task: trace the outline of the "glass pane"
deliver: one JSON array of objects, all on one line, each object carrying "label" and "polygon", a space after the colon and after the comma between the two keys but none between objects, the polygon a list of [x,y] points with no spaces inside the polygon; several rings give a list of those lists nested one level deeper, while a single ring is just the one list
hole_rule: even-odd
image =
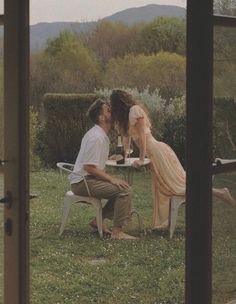
[{"label": "glass pane", "polygon": [[[0,37],[0,159],[3,159],[3,108],[3,39],[1,35]],[[0,303],[3,303],[3,249],[4,251],[3,242],[3,208],[0,203]],[[0,165],[0,197],[4,196],[3,195],[4,178],[3,173]],[[0,26],[0,32],[3,33],[3,28],[4,27]]]},{"label": "glass pane", "polygon": [[[91,32],[77,33],[77,37],[66,34],[50,36],[45,52],[46,40],[39,40],[42,36],[33,32],[41,27],[45,37],[52,33],[47,24],[34,24],[40,21],[53,22],[56,18],[61,20],[56,13],[65,12],[61,4],[58,11],[56,3],[50,21],[46,14],[53,7],[49,3],[43,9],[43,1],[31,1],[35,3],[31,8],[31,54],[31,122],[30,126],[31,142],[31,193],[39,195],[30,203],[31,287],[31,304],[46,303],[166,303],[184,304],[185,246],[185,209],[183,205],[179,209],[173,240],[169,241],[169,233],[166,224],[152,231],[153,202],[150,171],[135,171],[133,178],[134,199],[133,204],[142,221],[135,213],[130,224],[126,228],[126,232],[141,237],[141,241],[135,244],[114,242],[107,239],[101,242],[97,233],[92,233],[88,224],[94,216],[94,210],[90,208],[72,208],[63,234],[59,238],[59,231],[61,223],[63,199],[65,194],[70,188],[67,173],[61,176],[55,162],[65,161],[74,163],[82,137],[86,129],[90,127],[87,119],[82,114],[78,128],[81,132],[78,140],[78,130],[75,137],[79,143],[72,143],[74,137],[69,130],[75,130],[75,124],[78,119],[72,104],[69,100],[61,121],[57,115],[56,121],[62,126],[62,133],[58,128],[56,134],[61,134],[59,141],[47,131],[53,131],[47,122],[54,121],[48,114],[46,107],[42,111],[44,94],[51,92],[63,93],[62,98],[65,103],[71,94],[82,92],[100,94],[109,98],[112,87],[125,87],[144,104],[151,117],[153,135],[169,144],[176,153],[182,164],[185,165],[185,80],[186,18],[175,18],[150,20],[150,25],[142,24],[133,27],[115,22],[110,25],[98,23],[91,28]],[[59,156],[52,152],[58,141],[72,155],[64,155],[63,147]],[[117,142],[117,138],[111,136],[111,154]],[[104,79],[97,80],[97,72],[104,70]],[[131,157],[138,157],[137,147],[135,146]],[[103,280],[97,277],[100,268],[103,273]],[[86,12],[84,18],[90,15],[90,11],[96,11],[94,7]],[[77,31],[76,25],[71,25],[72,33]],[[105,38],[108,43],[101,43],[101,36]],[[139,228],[143,224],[146,234]],[[41,5],[42,13],[35,7]],[[49,157],[56,159],[49,164]],[[117,12],[119,6],[115,7],[113,13]],[[108,221],[107,225],[112,227],[112,222]],[[184,16],[187,11],[180,9]],[[113,175],[120,174],[114,169]],[[77,11],[82,11],[78,3]],[[97,1],[97,8],[102,7]],[[145,1],[147,5],[153,1]],[[114,284],[114,276],[118,280]],[[90,60],[91,51],[93,55]]]},{"label": "glass pane", "polygon": [[3,14],[4,12],[4,1],[2,0],[0,0],[0,14]]},{"label": "glass pane", "polygon": [[236,16],[236,4],[235,0],[215,0],[214,3],[214,13],[217,14],[221,15]]},{"label": "glass pane", "polygon": [[[214,116],[213,123],[213,152],[214,158],[231,159],[236,159],[236,99],[236,28],[231,28],[215,27],[214,62],[214,103],[213,112]],[[228,197],[228,204],[221,198],[214,198],[213,205],[213,300],[212,304],[217,304],[236,303],[236,284],[235,280],[236,276],[235,257],[236,247],[235,228],[236,208],[231,205],[232,201],[224,188],[228,188],[233,198],[236,198],[236,172],[231,173],[214,175],[213,185]]]}]

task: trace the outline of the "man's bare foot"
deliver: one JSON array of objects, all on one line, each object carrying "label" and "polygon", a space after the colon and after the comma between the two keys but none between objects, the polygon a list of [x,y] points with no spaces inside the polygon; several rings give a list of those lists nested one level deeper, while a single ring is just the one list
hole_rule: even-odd
[{"label": "man's bare foot", "polygon": [[234,207],[236,206],[236,202],[235,200],[230,193],[228,189],[229,188],[223,188],[223,192],[224,190],[222,197],[222,199],[230,205]]},{"label": "man's bare foot", "polygon": [[[94,218],[89,224],[92,229],[96,231],[98,231],[98,228],[96,218]],[[104,223],[103,223],[102,227],[104,235],[105,234],[110,234],[112,233],[111,230],[108,229]]]},{"label": "man's bare foot", "polygon": [[120,229],[118,228],[113,228],[112,230],[111,239],[120,240],[137,240],[138,238],[125,233]]}]

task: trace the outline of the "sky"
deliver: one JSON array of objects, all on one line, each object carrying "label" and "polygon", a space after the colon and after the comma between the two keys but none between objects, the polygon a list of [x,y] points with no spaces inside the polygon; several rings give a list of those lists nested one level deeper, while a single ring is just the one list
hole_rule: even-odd
[{"label": "sky", "polygon": [[66,21],[77,22],[96,21],[102,18],[113,14],[117,12],[128,8],[144,6],[150,4],[173,5],[184,7],[186,7],[186,0],[30,0],[30,23],[35,24],[41,22],[47,22]]}]

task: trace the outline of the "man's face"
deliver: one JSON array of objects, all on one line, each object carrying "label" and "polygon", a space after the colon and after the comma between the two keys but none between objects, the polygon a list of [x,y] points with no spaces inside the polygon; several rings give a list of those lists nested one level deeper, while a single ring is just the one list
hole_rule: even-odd
[{"label": "man's face", "polygon": [[109,104],[103,104],[102,107],[102,114],[106,123],[111,123],[112,119],[111,118],[111,108]]}]

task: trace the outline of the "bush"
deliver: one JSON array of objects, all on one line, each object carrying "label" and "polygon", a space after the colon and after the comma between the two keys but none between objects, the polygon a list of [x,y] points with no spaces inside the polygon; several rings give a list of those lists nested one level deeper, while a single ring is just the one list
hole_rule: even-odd
[{"label": "bush", "polygon": [[38,151],[45,165],[51,167],[55,166],[56,162],[61,161],[70,162],[74,163],[79,150],[82,138],[85,133],[92,125],[86,116],[86,113],[89,107],[99,96],[95,94],[46,94],[43,99],[45,120],[43,128],[39,135],[39,142]]},{"label": "bush", "polygon": [[40,128],[40,124],[38,118],[38,114],[37,112],[33,112],[31,108],[30,115],[30,170],[33,171],[38,170],[41,166],[41,161],[39,155],[37,154],[38,140],[38,136]]},{"label": "bush", "polygon": [[227,158],[236,158],[236,118],[235,120],[236,114],[236,103],[233,98],[229,98],[225,97],[225,98],[214,98],[213,117],[213,153],[214,157]]},{"label": "bush", "polygon": [[154,92],[158,87],[160,96],[165,99],[168,100],[177,96],[182,96],[185,92],[185,58],[178,54],[163,52],[155,54],[149,55],[138,54],[140,55],[127,55],[123,58],[114,58],[109,61],[107,67],[104,78],[104,83],[110,88],[121,86],[119,87],[125,86],[131,88],[137,88],[141,93],[148,85],[150,92]]},{"label": "bush", "polygon": [[[149,115],[152,125],[152,134],[157,140],[162,141],[170,145],[177,155],[183,165],[185,165],[185,146],[186,137],[185,104],[185,97],[175,98],[168,101],[168,102],[160,96],[159,91],[150,92],[148,87],[140,93],[137,89],[122,88],[133,95],[146,109]],[[111,90],[107,89],[95,91],[98,94],[100,94],[109,98]],[[139,154],[136,147],[132,156],[136,157]],[[114,140],[111,138],[111,142]]]}]

